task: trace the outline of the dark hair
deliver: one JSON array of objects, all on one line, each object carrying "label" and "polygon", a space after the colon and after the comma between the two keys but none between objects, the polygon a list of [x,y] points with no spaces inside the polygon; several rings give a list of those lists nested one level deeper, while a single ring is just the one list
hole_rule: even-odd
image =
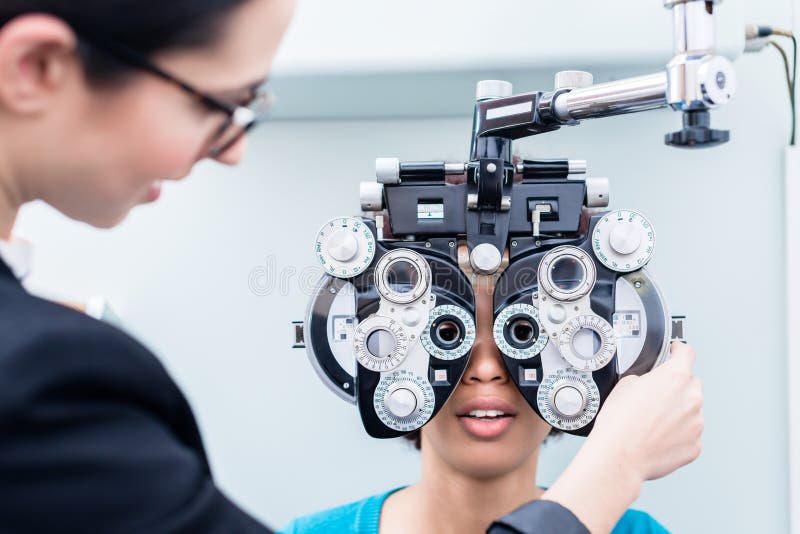
[{"label": "dark hair", "polygon": [[[80,37],[87,34],[113,40],[147,56],[163,50],[175,48],[189,48],[211,45],[220,35],[225,16],[248,0],[0,0],[0,28],[16,17],[24,14],[39,13],[49,14],[60,18],[72,27]],[[79,51],[89,82],[116,81],[130,69],[109,55],[81,40]]]},{"label": "dark hair", "polygon": [[[414,447],[418,450],[421,450],[421,429],[418,429],[404,435],[403,438],[413,443]],[[546,441],[549,439],[562,434],[563,432],[553,427],[545,440]]]}]

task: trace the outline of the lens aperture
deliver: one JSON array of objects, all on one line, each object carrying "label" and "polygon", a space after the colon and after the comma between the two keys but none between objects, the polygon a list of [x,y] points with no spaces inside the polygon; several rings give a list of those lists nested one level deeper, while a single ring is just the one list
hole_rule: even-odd
[{"label": "lens aperture", "polygon": [[571,292],[576,290],[583,284],[585,277],[585,271],[580,261],[576,258],[569,255],[565,255],[553,262],[549,274],[552,284],[559,289],[566,292]]},{"label": "lens aperture", "polygon": [[368,335],[366,342],[366,347],[370,354],[377,358],[388,358],[396,348],[396,341],[391,332],[382,329],[378,329]]},{"label": "lens aperture", "polygon": [[532,346],[537,340],[539,336],[539,329],[536,320],[531,316],[527,314],[519,314],[509,318],[505,323],[504,334],[505,339],[508,344],[518,349],[526,349]]},{"label": "lens aperture", "polygon": [[387,267],[384,275],[387,286],[393,291],[400,294],[406,294],[413,291],[419,283],[420,273],[416,266],[410,262],[405,260],[398,260]]},{"label": "lens aperture", "polygon": [[571,302],[583,298],[591,292],[595,285],[597,274],[595,265],[589,253],[575,246],[561,246],[550,251],[542,259],[538,268],[539,289],[557,301],[566,301]]},{"label": "lens aperture", "polygon": [[437,346],[445,350],[450,350],[456,348],[463,341],[464,333],[464,324],[458,319],[451,316],[446,316],[440,318],[430,326],[433,334],[432,339]]},{"label": "lens aperture", "polygon": [[520,360],[530,359],[538,355],[545,347],[549,339],[540,326],[538,311],[534,306],[520,302],[506,307],[495,318],[493,329],[493,336],[498,348],[505,356]]},{"label": "lens aperture", "polygon": [[602,345],[602,339],[598,333],[594,330],[589,328],[582,328],[575,333],[571,342],[573,351],[581,358],[587,360],[591,359],[599,352]]},{"label": "lens aperture", "polygon": [[526,346],[532,343],[536,335],[536,328],[528,318],[518,318],[510,325],[509,330],[511,341],[521,346]]},{"label": "lens aperture", "polygon": [[446,304],[438,306],[431,310],[427,327],[420,337],[420,341],[430,355],[443,360],[455,360],[467,354],[471,349],[475,339],[475,326],[473,316],[460,306]]}]

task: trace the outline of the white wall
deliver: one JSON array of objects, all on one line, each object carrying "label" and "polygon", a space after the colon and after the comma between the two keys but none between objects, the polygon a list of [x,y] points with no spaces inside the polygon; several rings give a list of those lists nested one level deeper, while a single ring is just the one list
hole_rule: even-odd
[{"label": "white wall", "polygon": [[[544,65],[562,65],[577,58],[593,65],[665,61],[672,53],[672,16],[660,0],[618,0],[599,2],[580,0],[540,0],[533,2],[514,0],[472,0],[450,1],[406,0],[399,2],[364,0],[299,0],[296,16],[275,64],[276,75],[329,73],[451,71],[475,68],[535,68]],[[718,10],[718,46],[725,53],[738,56],[744,39],[742,28],[744,0],[726,0]]]},{"label": "white wall", "polygon": [[[407,159],[464,159],[468,149],[471,103],[466,97],[463,115],[451,118],[274,122],[255,134],[245,163],[235,171],[207,163],[187,181],[167,188],[159,204],[140,209],[119,229],[105,233],[68,222],[39,204],[25,208],[17,228],[38,244],[33,286],[50,294],[81,299],[101,292],[109,297],[130,328],[160,355],[196,409],[219,483],[241,504],[276,526],[296,515],[339,504],[416,480],[418,456],[403,443],[372,440],[364,435],[356,411],[322,387],[302,352],[290,350],[289,320],[302,318],[307,302],[300,273],[313,264],[312,237],[327,217],[357,212],[358,181],[371,179],[374,157],[393,155]],[[650,216],[660,234],[653,269],[674,311],[689,315],[689,339],[699,352],[697,371],[705,383],[707,427],[702,458],[672,476],[647,485],[636,507],[648,510],[674,532],[786,532],[788,528],[784,290],[782,155],[788,136],[787,101],[778,56],[769,51],[737,61],[741,87],[734,103],[714,115],[715,125],[732,129],[732,143],[713,151],[683,152],[662,146],[663,134],[678,128],[680,117],[667,111],[598,121],[519,143],[524,156],[587,158],[592,174],[612,177],[612,207],[636,207]],[[548,447],[541,461],[540,483],[549,484],[580,443],[579,439],[565,439]],[[271,263],[288,278],[287,290],[258,296],[249,286],[252,272]],[[752,14],[757,21],[779,22],[790,14],[783,2],[771,2]],[[598,76],[610,77],[627,67],[598,70]]]}]

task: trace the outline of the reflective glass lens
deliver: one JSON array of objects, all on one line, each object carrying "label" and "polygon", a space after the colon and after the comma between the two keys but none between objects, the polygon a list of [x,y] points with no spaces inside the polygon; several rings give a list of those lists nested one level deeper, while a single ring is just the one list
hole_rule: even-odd
[{"label": "reflective glass lens", "polygon": [[388,358],[396,348],[396,341],[393,335],[388,330],[379,329],[371,333],[367,338],[367,350],[374,356],[380,358]]},{"label": "reflective glass lens", "polygon": [[591,329],[583,328],[576,332],[572,340],[572,347],[575,353],[581,358],[587,360],[591,359],[600,351],[602,339],[598,333]]},{"label": "reflective glass lens", "polygon": [[585,277],[585,272],[583,266],[578,259],[572,256],[567,255],[559,258],[552,264],[549,275],[554,286],[563,291],[569,292],[578,289],[584,281]]},{"label": "reflective glass lens", "polygon": [[385,274],[386,285],[393,291],[402,294],[408,293],[414,290],[419,283],[419,279],[420,273],[416,266],[410,262],[403,260],[398,260],[387,267]]}]

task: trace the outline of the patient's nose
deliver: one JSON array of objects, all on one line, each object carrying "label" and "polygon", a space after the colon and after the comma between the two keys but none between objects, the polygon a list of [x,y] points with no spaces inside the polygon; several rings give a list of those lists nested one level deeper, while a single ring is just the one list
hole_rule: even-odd
[{"label": "patient's nose", "polygon": [[462,382],[469,384],[484,383],[508,383],[509,377],[501,356],[493,337],[493,323],[494,319],[493,306],[493,292],[488,288],[476,289],[476,340],[471,352],[469,364],[463,376]]}]

